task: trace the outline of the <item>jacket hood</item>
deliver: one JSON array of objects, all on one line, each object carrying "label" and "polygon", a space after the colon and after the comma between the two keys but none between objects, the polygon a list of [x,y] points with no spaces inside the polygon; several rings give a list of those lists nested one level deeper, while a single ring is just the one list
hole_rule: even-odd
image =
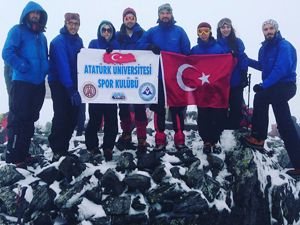
[{"label": "jacket hood", "polygon": [[45,28],[47,21],[47,14],[46,12],[39,4],[32,1],[31,1],[27,3],[27,4],[23,10],[21,15],[19,23],[21,24],[25,24],[26,22],[26,18],[29,13],[35,11],[40,11],[41,13],[40,21],[40,25],[44,28]]},{"label": "jacket hood", "polygon": [[114,39],[115,35],[115,28],[111,22],[106,20],[103,20],[98,27],[97,36],[98,39],[104,38],[101,36],[101,27],[106,24],[112,28],[112,36],[110,40]]}]

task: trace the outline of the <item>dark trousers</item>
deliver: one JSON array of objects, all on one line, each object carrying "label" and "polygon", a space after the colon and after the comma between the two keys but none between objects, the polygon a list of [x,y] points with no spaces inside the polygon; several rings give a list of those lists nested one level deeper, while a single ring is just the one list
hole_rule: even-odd
[{"label": "dark trousers", "polygon": [[88,122],[85,134],[85,140],[87,148],[88,149],[98,148],[99,144],[98,133],[103,116],[104,118],[104,130],[103,145],[103,149],[113,149],[118,131],[117,104],[89,104],[88,108],[89,114],[89,122]]},{"label": "dark trousers", "polygon": [[[165,106],[164,92],[162,80],[159,80],[158,87],[158,104],[152,104],[150,107],[151,110],[155,112],[154,120],[154,124],[156,132],[159,133],[163,133],[165,130],[166,111]],[[171,113],[173,128],[174,132],[175,130],[175,135],[174,140],[176,145],[180,144],[184,144],[184,136],[183,132],[184,128],[184,118],[185,108],[187,107],[170,107],[169,109]],[[156,140],[157,144],[161,142]],[[155,136],[159,138],[159,134]]]},{"label": "dark trousers", "polygon": [[79,106],[79,109],[77,123],[77,132],[81,133],[85,130],[85,126],[86,114],[85,116],[86,110],[86,105],[87,104],[83,103]]},{"label": "dark trousers", "polygon": [[16,163],[24,161],[29,155],[29,149],[30,145],[34,132],[34,122],[38,120],[40,111],[42,107],[44,101],[45,93],[45,85],[44,83],[37,85],[21,81],[13,81],[12,86],[10,92],[9,111],[8,120],[8,140],[6,156],[6,162],[11,163]]},{"label": "dark trousers", "polygon": [[296,83],[281,83],[259,92],[255,94],[254,100],[254,104],[252,123],[252,136],[258,139],[265,140],[267,136],[269,117],[268,118],[269,105],[272,105],[273,110],[277,124],[278,129],[281,137],[284,142],[287,151],[291,161],[294,167],[300,169],[300,139],[297,133],[296,128],[291,117],[290,109],[288,102],[296,93]]},{"label": "dark trousers", "polygon": [[7,91],[8,95],[9,96],[11,95],[9,94],[12,84],[12,75],[13,71],[11,67],[7,64],[5,62],[4,69],[4,74],[6,86]]},{"label": "dark trousers", "polygon": [[219,140],[224,128],[224,122],[226,118],[227,109],[210,108],[206,108],[198,107],[198,116],[197,120],[198,130],[199,134],[202,139],[204,143],[208,142],[212,144],[216,144]]},{"label": "dark trousers", "polygon": [[52,124],[51,133],[48,138],[49,142],[51,148],[54,153],[63,154],[67,152],[69,148],[69,142],[71,138],[75,128],[77,121],[78,114],[79,110],[79,106],[74,106],[72,105],[66,89],[61,83],[57,82],[53,82],[49,84],[53,103],[54,116],[52,120]]},{"label": "dark trousers", "polygon": [[242,120],[242,109],[244,101],[243,94],[243,87],[232,87],[230,88],[229,103],[229,109],[226,122],[225,125],[225,129],[239,129],[241,120]]}]

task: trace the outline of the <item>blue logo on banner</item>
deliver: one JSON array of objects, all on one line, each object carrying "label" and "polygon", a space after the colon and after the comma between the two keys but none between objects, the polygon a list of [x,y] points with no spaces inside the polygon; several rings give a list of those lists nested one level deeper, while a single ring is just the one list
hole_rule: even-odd
[{"label": "blue logo on banner", "polygon": [[151,101],[154,97],[156,93],[156,91],[155,86],[151,83],[147,82],[147,83],[142,84],[139,89],[139,96],[145,101]]}]

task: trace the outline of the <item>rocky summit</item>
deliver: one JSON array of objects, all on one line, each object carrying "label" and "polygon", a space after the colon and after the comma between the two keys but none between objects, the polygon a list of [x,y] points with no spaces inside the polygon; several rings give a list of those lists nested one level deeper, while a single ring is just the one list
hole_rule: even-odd
[{"label": "rocky summit", "polygon": [[[61,158],[55,162],[51,162],[52,153],[47,140],[50,124],[45,127],[36,129],[30,152],[38,159],[34,165],[30,165],[23,169],[5,163],[5,144],[0,146],[2,157],[0,164],[0,224],[7,225],[25,224],[40,225],[64,224],[71,225],[154,225],[263,225],[300,224],[300,177],[289,177],[285,172],[290,163],[282,142],[279,138],[267,138],[266,152],[258,152],[252,149],[242,146],[239,140],[246,131],[224,131],[221,140],[221,153],[207,155],[202,152],[203,143],[197,132],[192,129],[186,132],[186,145],[191,149],[178,152],[173,145],[173,131],[167,129],[168,143],[165,152],[155,151],[150,148],[146,153],[138,153],[133,150],[120,151],[115,148],[112,161],[106,162],[102,154],[92,155],[87,151],[84,142],[84,136],[73,137],[70,143],[69,155]],[[150,127],[148,131],[148,140],[154,147],[154,130]],[[100,141],[104,134],[99,133]]]}]

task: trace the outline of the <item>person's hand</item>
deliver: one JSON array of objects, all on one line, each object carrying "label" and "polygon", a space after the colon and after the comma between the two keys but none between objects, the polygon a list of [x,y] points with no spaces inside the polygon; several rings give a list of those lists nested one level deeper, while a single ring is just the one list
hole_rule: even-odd
[{"label": "person's hand", "polygon": [[160,53],[160,48],[157,46],[153,44],[150,44],[147,49],[152,51],[154,54],[159,55]]},{"label": "person's hand", "polygon": [[256,94],[257,93],[263,90],[262,84],[260,83],[261,84],[257,84],[253,86],[253,90]]},{"label": "person's hand", "polygon": [[113,48],[111,47],[107,47],[106,49],[106,53],[111,53],[113,50]]},{"label": "person's hand", "polygon": [[81,98],[79,92],[72,87],[70,89],[69,87],[67,91],[72,105],[74,106],[78,106],[82,103]]}]

